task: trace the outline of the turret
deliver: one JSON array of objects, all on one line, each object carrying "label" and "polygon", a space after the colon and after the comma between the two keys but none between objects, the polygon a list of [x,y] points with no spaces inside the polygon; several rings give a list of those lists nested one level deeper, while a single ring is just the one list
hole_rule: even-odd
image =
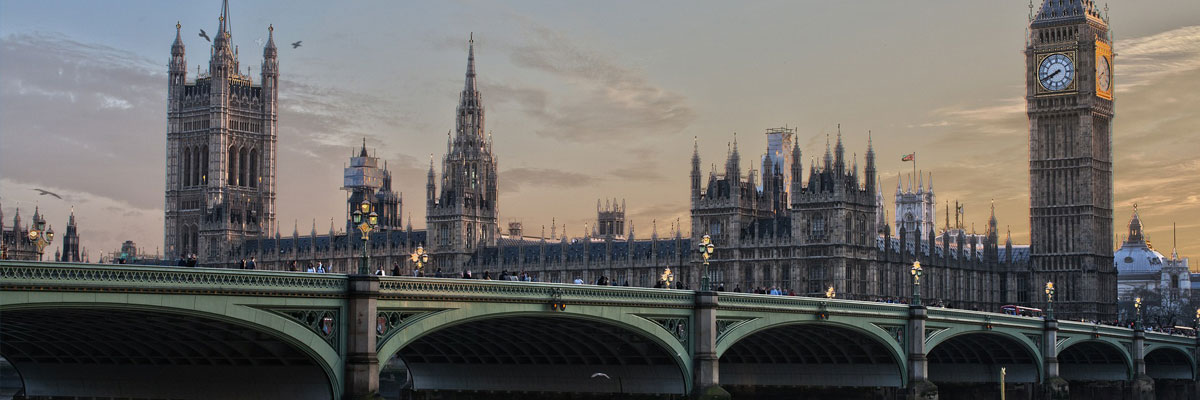
[{"label": "turret", "polygon": [[433,154],[430,154],[430,162],[427,177],[427,205],[431,208],[435,205],[437,196]]},{"label": "turret", "polygon": [[692,158],[691,181],[691,192],[693,207],[699,201],[701,194],[700,157],[698,151],[698,139],[694,137],[694,149]]},{"label": "turret", "polygon": [[875,154],[873,148],[873,144],[871,132],[869,130],[868,135],[868,147],[865,158],[866,164],[864,172],[864,182],[868,196],[875,197],[877,193],[876,190],[876,183],[877,179],[876,175]]},{"label": "turret", "polygon": [[179,103],[182,97],[187,76],[187,66],[185,54],[185,47],[181,38],[181,25],[177,22],[176,27],[177,31],[176,36],[171,48],[171,58],[169,62],[168,84],[168,111],[176,111],[179,109]]},{"label": "turret", "polygon": [[793,142],[791,174],[791,188],[792,198],[794,199],[798,198],[802,187],[802,172],[801,151],[798,145],[798,140]]},{"label": "turret", "polygon": [[[229,25],[228,0],[224,0],[222,7],[222,12],[219,18],[219,26],[218,31],[213,39],[212,56],[210,63],[210,73],[215,78],[224,78],[237,73],[237,63],[231,43],[231,36]],[[214,85],[214,89],[221,89],[220,85]]]},{"label": "turret", "polygon": [[824,162],[823,169],[828,170],[833,167],[833,159],[828,135],[827,134],[826,147],[826,151],[824,155]]},{"label": "turret", "polygon": [[735,132],[731,151],[726,163],[726,178],[730,183],[731,196],[737,197],[737,191],[740,186],[740,157],[738,149],[736,134]]},{"label": "turret", "polygon": [[835,150],[835,158],[834,167],[837,174],[844,174],[845,172],[844,147],[842,141],[842,137],[840,129],[840,124],[838,124],[838,128],[837,139]]},{"label": "turret", "polygon": [[268,30],[268,39],[263,51],[263,63],[261,67],[261,77],[264,97],[266,97],[264,103],[267,108],[266,113],[274,114],[278,111],[273,108],[278,104],[274,100],[278,98],[278,70],[277,49],[273,37],[273,25],[269,25]]}]

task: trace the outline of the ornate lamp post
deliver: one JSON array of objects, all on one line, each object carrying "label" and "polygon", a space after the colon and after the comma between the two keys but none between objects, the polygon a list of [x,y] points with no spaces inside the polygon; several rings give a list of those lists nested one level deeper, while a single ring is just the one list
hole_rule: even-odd
[{"label": "ornate lamp post", "polygon": [[825,293],[825,297],[831,299],[835,298],[836,294],[835,290],[833,286],[829,286],[826,291]]},{"label": "ornate lamp post", "polygon": [[1142,301],[1141,297],[1136,297],[1134,305],[1136,313],[1136,318],[1135,323],[1134,330],[1142,330],[1142,316],[1141,312],[1142,306]]},{"label": "ornate lamp post", "polygon": [[[1195,326],[1197,331],[1200,332],[1200,309],[1199,307],[1196,311],[1196,319]],[[1197,337],[1200,337],[1200,334],[1198,334]]]},{"label": "ornate lamp post", "polygon": [[415,265],[417,271],[423,271],[423,266],[429,262],[429,255],[424,251],[423,246],[419,246],[411,255],[411,260]]},{"label": "ornate lamp post", "polygon": [[914,262],[910,270],[913,280],[913,296],[912,306],[920,306],[920,280],[923,273],[923,269],[921,266],[919,261],[914,261]]},{"label": "ornate lamp post", "polygon": [[369,234],[378,223],[378,215],[372,209],[372,204],[368,201],[364,200],[360,205],[359,209],[355,210],[352,214],[352,222],[357,226],[361,233],[362,249],[362,253],[360,265],[358,269],[358,274],[364,275],[369,274],[369,258],[367,250],[367,242],[369,239]]},{"label": "ornate lamp post", "polygon": [[40,261],[44,248],[53,242],[54,234],[52,227],[47,229],[45,221],[39,218],[34,220],[31,225],[28,235],[29,240],[36,246]]},{"label": "ornate lamp post", "polygon": [[661,279],[666,283],[666,289],[671,289],[671,286],[674,280],[674,275],[668,266],[664,271],[665,272],[661,275]]},{"label": "ornate lamp post", "polygon": [[698,246],[703,260],[703,267],[701,279],[701,291],[707,291],[711,290],[709,272],[709,260],[715,250],[715,246],[712,242],[710,235],[705,234]]},{"label": "ornate lamp post", "polygon": [[1046,318],[1053,320],[1053,297],[1055,293],[1055,290],[1053,282],[1046,282],[1044,291],[1047,296],[1047,303]]}]

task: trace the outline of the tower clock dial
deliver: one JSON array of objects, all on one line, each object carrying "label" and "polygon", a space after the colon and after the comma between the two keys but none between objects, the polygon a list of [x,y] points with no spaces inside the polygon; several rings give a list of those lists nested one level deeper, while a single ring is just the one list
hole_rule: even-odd
[{"label": "tower clock dial", "polygon": [[1109,58],[1105,56],[1101,56],[1097,65],[1096,77],[1098,90],[1104,92],[1111,92],[1111,67]]},{"label": "tower clock dial", "polygon": [[1060,91],[1065,89],[1072,83],[1074,76],[1074,66],[1072,60],[1064,54],[1059,53],[1048,56],[1040,64],[1037,75],[1039,82],[1044,89],[1051,91]]}]

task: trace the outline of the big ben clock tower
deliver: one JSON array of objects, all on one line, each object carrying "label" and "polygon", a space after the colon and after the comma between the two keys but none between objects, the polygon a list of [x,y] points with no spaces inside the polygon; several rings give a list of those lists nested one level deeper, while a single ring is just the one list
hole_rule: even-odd
[{"label": "big ben clock tower", "polygon": [[1113,114],[1113,57],[1106,19],[1091,0],[1045,0],[1030,23],[1026,59],[1027,112],[1030,132],[1031,262],[1034,281],[1032,296],[1046,306],[1046,296],[1042,289],[1046,282],[1054,282],[1056,289],[1053,300],[1054,313],[1063,319],[1116,320],[1116,273],[1113,262],[1112,122]]}]

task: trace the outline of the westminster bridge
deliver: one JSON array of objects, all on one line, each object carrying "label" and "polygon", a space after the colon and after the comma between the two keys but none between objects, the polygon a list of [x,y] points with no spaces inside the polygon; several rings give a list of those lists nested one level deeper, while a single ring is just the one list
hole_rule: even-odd
[{"label": "westminster bridge", "polygon": [[370,398],[379,390],[380,364],[403,362],[415,394],[595,394],[618,393],[673,398],[770,397],[770,393],[802,391],[837,398],[936,398],[935,389],[946,399],[997,393],[1003,367],[1009,398],[1045,398],[1069,393],[1075,398],[1154,398],[1196,398],[1196,339],[1101,325],[951,309],[833,299],[564,284],[163,267],[0,261],[0,354],[16,369],[27,396],[154,398]]}]

